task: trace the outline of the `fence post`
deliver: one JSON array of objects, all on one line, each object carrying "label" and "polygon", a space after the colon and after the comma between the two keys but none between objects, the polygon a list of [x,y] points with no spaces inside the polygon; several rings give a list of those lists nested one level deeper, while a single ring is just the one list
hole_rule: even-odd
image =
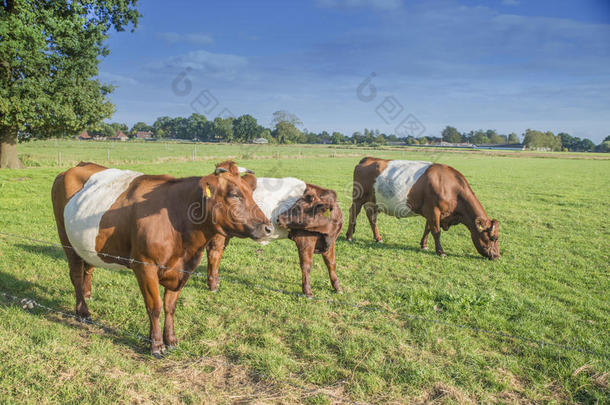
[{"label": "fence post", "polygon": [[111,150],[107,149],[107,160],[109,163],[110,159],[110,151]]},{"label": "fence post", "polygon": [[58,151],[58,166],[61,167],[62,165],[62,158],[61,151]]}]

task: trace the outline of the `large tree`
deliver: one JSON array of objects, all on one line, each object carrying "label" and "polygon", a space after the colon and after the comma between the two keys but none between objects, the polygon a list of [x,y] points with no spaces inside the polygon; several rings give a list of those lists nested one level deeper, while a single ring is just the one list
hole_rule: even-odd
[{"label": "large tree", "polygon": [[459,143],[463,140],[462,139],[461,135],[456,128],[451,126],[447,126],[442,132],[442,140],[449,143]]},{"label": "large tree", "polygon": [[112,115],[114,107],[105,97],[113,90],[111,86],[101,83],[97,78],[99,60],[110,52],[104,43],[110,30],[122,31],[129,27],[136,28],[139,15],[135,0],[53,0],[39,1],[17,0],[0,0],[0,168],[20,167],[16,146],[19,140],[47,138],[72,134],[96,124]]},{"label": "large tree", "polygon": [[250,143],[259,136],[263,129],[258,123],[256,119],[250,115],[246,114],[237,118],[233,123],[234,137],[239,142]]}]

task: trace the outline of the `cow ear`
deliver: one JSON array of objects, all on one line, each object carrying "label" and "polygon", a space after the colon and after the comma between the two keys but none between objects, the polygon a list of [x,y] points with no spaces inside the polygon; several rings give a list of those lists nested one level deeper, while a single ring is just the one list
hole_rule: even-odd
[{"label": "cow ear", "polygon": [[228,170],[222,167],[217,167],[215,170],[214,174],[217,175],[221,175],[219,174],[224,173],[228,172]]},{"label": "cow ear", "polygon": [[498,230],[498,223],[497,219],[492,219],[491,223],[490,232],[493,233]]},{"label": "cow ear", "polygon": [[254,174],[248,173],[247,173],[242,176],[242,179],[249,185],[253,192],[256,189],[257,185],[257,180]]},{"label": "cow ear", "polygon": [[477,229],[478,232],[482,232],[489,227],[489,220],[481,217],[477,217],[475,221],[475,225]]},{"label": "cow ear", "polygon": [[215,188],[214,186],[209,184],[210,183],[206,183],[202,184],[202,194],[203,198],[207,198],[208,199],[212,198],[215,193]]}]

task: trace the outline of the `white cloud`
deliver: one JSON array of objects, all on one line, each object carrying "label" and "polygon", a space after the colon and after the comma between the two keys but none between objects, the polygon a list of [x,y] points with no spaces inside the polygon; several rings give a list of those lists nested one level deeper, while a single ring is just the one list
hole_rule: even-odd
[{"label": "white cloud", "polygon": [[171,44],[182,42],[198,45],[208,45],[214,43],[214,38],[210,34],[200,33],[195,33],[181,34],[174,32],[162,32],[157,34],[158,37],[164,41]]},{"label": "white cloud", "polygon": [[349,8],[368,7],[381,10],[392,10],[400,8],[402,5],[402,0],[317,0],[317,6],[327,8]]},{"label": "white cloud", "polygon": [[248,59],[239,55],[214,53],[203,50],[198,50],[172,57],[157,64],[149,65],[149,69],[153,71],[168,71],[177,73],[186,69],[196,75],[205,75],[217,79],[233,80],[237,74],[244,72],[248,64]]},{"label": "white cloud", "polygon": [[107,82],[114,86],[123,85],[137,85],[138,81],[130,77],[103,71],[100,71],[98,78],[103,82]]}]

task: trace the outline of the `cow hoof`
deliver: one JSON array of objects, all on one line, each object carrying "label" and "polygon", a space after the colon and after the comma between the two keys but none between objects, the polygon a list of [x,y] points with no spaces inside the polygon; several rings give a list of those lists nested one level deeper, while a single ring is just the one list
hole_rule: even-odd
[{"label": "cow hoof", "polygon": [[214,289],[210,289],[210,292],[215,293],[219,292],[218,291],[218,289],[216,288]]},{"label": "cow hoof", "polygon": [[439,257],[447,257],[446,253],[442,252],[438,253],[437,253]]},{"label": "cow hoof", "polygon": [[335,289],[335,293],[338,294],[343,294],[343,292],[342,288],[338,288],[340,289]]},{"label": "cow hoof", "polygon": [[422,246],[421,249],[424,250],[428,250],[429,249],[428,246]]},{"label": "cow hoof", "polygon": [[168,352],[172,352],[177,349],[177,344],[172,344],[174,345],[166,345],[166,351]]},{"label": "cow hoof", "polygon": [[92,324],[92,319],[90,315],[85,315],[87,316],[79,316],[77,317],[79,322],[86,324]]},{"label": "cow hoof", "polygon": [[161,353],[157,351],[158,352],[153,352],[152,355],[155,359],[162,359],[162,357],[163,357]]},{"label": "cow hoof", "polygon": [[348,241],[346,242],[353,243],[353,238],[347,238],[346,240]]},{"label": "cow hoof", "polygon": [[383,242],[384,244],[383,239],[376,240],[377,243],[383,244]]}]

